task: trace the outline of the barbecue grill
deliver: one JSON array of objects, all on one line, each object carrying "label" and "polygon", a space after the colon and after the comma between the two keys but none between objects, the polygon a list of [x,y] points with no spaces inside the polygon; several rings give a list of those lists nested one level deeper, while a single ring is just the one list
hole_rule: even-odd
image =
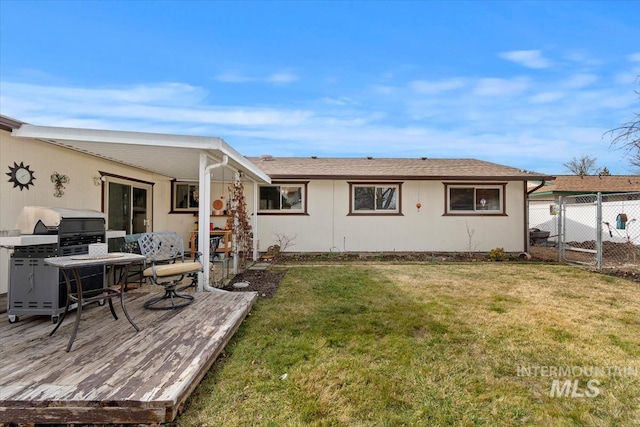
[{"label": "barbecue grill", "polygon": [[[105,215],[99,211],[71,209],[36,207],[26,206],[18,219],[17,227],[21,233],[19,241],[15,246],[10,258],[10,271],[7,312],[10,324],[19,321],[18,315],[50,315],[53,323],[57,323],[60,314],[64,312],[67,298],[66,283],[59,269],[45,264],[44,259],[48,257],[88,254],[90,244],[99,243],[106,243]],[[80,269],[83,292],[104,287],[105,267],[88,267]],[[72,282],[72,293],[76,290],[75,278]]]}]

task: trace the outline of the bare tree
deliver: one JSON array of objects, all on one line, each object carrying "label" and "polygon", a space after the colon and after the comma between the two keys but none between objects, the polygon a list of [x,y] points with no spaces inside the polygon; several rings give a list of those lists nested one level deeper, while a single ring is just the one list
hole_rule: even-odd
[{"label": "bare tree", "polygon": [[280,252],[284,252],[288,248],[295,245],[295,241],[297,237],[297,233],[292,236],[288,235],[282,233],[274,232],[274,234],[278,243],[279,249]]},{"label": "bare tree", "polygon": [[578,159],[574,157],[568,162],[562,164],[570,173],[581,176],[594,174],[596,170],[595,163],[596,165],[596,158],[584,155]]},{"label": "bare tree", "polygon": [[[633,166],[640,167],[640,113],[634,113],[635,117],[621,126],[609,131],[605,133],[611,135],[611,141],[610,148],[615,147],[624,151],[625,155]],[[640,95],[640,91],[636,89],[635,93]],[[637,81],[640,82],[640,76],[638,76]]]}]

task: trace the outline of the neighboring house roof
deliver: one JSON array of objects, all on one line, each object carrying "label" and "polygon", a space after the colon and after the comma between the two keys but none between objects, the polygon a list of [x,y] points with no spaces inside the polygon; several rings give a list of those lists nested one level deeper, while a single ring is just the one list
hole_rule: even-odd
[{"label": "neighboring house roof", "polygon": [[597,192],[606,193],[640,192],[640,175],[612,175],[608,176],[588,175],[583,176],[575,175],[561,175],[556,177],[553,181],[549,181],[546,185],[533,192],[531,196],[538,196],[556,194],[574,194],[597,193]]},{"label": "neighboring house roof", "polygon": [[553,177],[537,173],[524,171],[511,167],[474,159],[408,158],[353,158],[283,157],[261,156],[262,157],[247,157],[272,179],[380,179],[397,180],[426,179],[438,180],[442,179],[453,180],[547,180]]}]

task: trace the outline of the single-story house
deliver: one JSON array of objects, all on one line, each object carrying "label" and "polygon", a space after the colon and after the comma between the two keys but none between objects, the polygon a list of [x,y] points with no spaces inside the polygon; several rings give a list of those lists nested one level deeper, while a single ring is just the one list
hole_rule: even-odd
[{"label": "single-story house", "polygon": [[249,159],[271,178],[271,185],[260,185],[258,213],[259,221],[258,237],[261,250],[283,238],[293,243],[289,250],[303,252],[484,252],[501,246],[506,252],[518,252],[527,250],[528,235],[527,216],[527,181],[535,179],[545,180],[551,178],[509,167],[473,159],[389,158],[287,158],[263,156]]},{"label": "single-story house", "polygon": [[[220,138],[41,126],[31,125],[0,115],[0,157],[6,179],[0,181],[0,230],[12,230],[24,206],[94,209],[105,213],[107,228],[132,233],[169,230],[181,232],[186,244],[193,241],[193,231],[226,226],[230,184],[236,179],[242,182],[254,236],[254,257],[272,245],[288,241],[288,250],[298,252],[408,252],[479,252],[501,247],[508,252],[525,251],[528,244],[527,202],[529,181],[546,181],[553,177],[474,159],[446,159],[318,158],[244,157]],[[8,290],[9,251],[0,249],[0,294]],[[58,190],[54,182],[56,176],[66,178]],[[209,247],[201,242],[197,248],[206,255]]]}]

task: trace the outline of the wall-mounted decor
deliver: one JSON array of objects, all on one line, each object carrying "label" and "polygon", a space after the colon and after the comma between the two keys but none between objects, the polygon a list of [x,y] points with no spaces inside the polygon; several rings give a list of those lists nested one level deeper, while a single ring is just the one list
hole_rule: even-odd
[{"label": "wall-mounted decor", "polygon": [[54,171],[51,177],[51,182],[54,183],[54,197],[62,197],[65,187],[63,185],[70,182],[70,178],[67,176]]},{"label": "wall-mounted decor", "polygon": [[33,181],[35,180],[34,171],[31,171],[29,165],[25,166],[22,162],[18,165],[15,161],[13,167],[9,165],[10,172],[5,174],[10,176],[8,181],[14,183],[13,187],[20,187],[21,192],[24,188],[29,189],[29,185],[33,185]]}]

